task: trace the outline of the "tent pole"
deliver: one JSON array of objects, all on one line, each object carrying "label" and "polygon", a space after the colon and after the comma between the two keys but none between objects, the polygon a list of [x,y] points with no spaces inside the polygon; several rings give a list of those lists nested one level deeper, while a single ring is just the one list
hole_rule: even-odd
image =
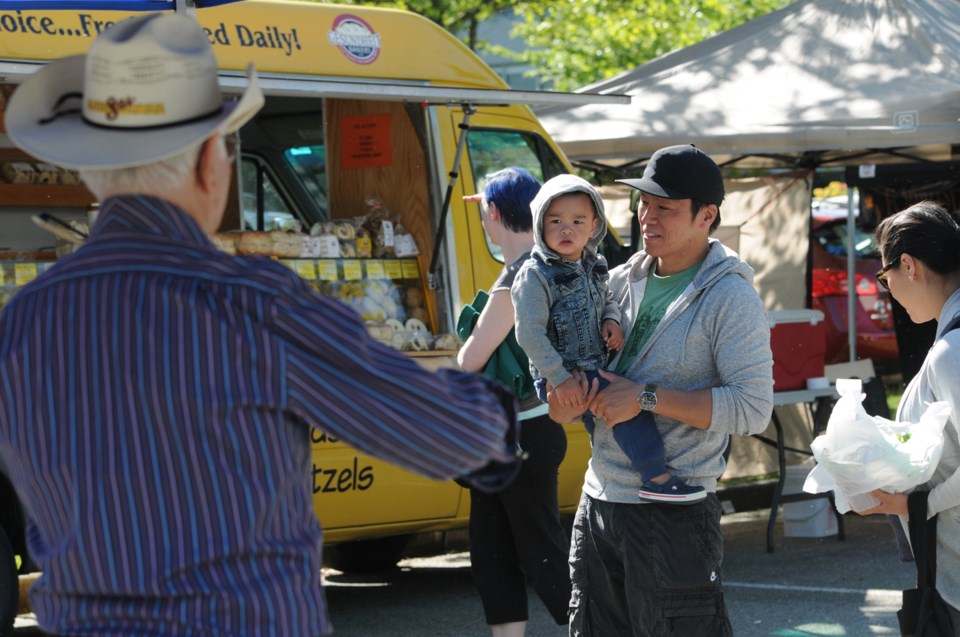
[{"label": "tent pole", "polygon": [[848,283],[847,306],[847,321],[850,362],[857,361],[856,338],[856,305],[859,301],[855,275],[856,256],[855,251],[855,223],[856,219],[854,207],[854,188],[848,186],[847,217],[846,221],[847,237],[847,279]]}]

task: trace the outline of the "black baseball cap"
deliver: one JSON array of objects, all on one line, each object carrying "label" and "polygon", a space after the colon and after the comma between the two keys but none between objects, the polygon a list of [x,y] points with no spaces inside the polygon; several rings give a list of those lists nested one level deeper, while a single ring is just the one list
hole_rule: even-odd
[{"label": "black baseball cap", "polygon": [[651,157],[641,178],[615,180],[654,196],[670,199],[696,199],[704,203],[720,205],[725,195],[723,179],[720,169],[710,157],[691,144],[666,147],[656,151]]}]

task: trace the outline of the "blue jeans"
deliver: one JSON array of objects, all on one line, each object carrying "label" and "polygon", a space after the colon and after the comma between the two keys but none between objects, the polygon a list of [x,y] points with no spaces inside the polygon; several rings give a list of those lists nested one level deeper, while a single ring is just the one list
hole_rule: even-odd
[{"label": "blue jeans", "polygon": [[[653,414],[648,412],[642,412],[633,418],[617,425],[613,429],[613,436],[618,445],[629,459],[634,470],[638,472],[644,482],[668,472],[665,465],[663,440],[657,428]],[[588,409],[581,417],[592,440],[596,423],[593,415]],[[599,375],[596,370],[585,370],[590,383],[597,378],[601,391],[611,383]],[[537,396],[546,403],[546,379],[540,378],[535,381],[535,388]]]}]

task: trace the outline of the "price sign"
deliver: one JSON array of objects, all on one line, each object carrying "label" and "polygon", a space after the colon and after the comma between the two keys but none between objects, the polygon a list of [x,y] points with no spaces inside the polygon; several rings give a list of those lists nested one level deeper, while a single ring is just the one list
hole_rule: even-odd
[{"label": "price sign", "polygon": [[402,278],[407,279],[419,279],[419,269],[418,262],[414,259],[405,259],[401,260]]},{"label": "price sign", "polygon": [[344,280],[360,280],[363,278],[362,273],[362,269],[360,260],[352,259],[343,260],[344,276]]},{"label": "price sign", "polygon": [[323,281],[334,281],[338,280],[337,264],[335,260],[318,260],[317,264],[319,279]]},{"label": "price sign", "polygon": [[14,276],[15,285],[20,286],[25,285],[35,279],[38,274],[37,263],[15,263]]},{"label": "price sign", "polygon": [[297,260],[295,270],[301,277],[307,280],[315,280],[317,277],[317,269],[315,263],[311,260]]},{"label": "price sign", "polygon": [[403,278],[402,273],[401,264],[399,260],[385,260],[385,273],[387,278],[394,280]]},{"label": "price sign", "polygon": [[386,278],[384,263],[382,260],[367,260],[366,263],[367,279],[382,279]]}]

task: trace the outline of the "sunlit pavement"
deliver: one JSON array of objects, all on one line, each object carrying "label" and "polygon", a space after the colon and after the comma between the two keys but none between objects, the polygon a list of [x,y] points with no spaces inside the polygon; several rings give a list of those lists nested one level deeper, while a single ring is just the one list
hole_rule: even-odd
[{"label": "sunlit pavement", "polygon": [[[914,565],[899,563],[891,529],[884,517],[844,516],[846,541],[838,541],[836,537],[814,538],[783,537],[783,516],[778,516],[774,554],[766,553],[766,531],[769,509],[724,516],[725,550],[724,573],[727,603],[736,637],[776,636],[780,637],[897,635],[896,612],[900,604],[900,590],[914,585]],[[327,592],[338,637],[397,637],[413,633],[438,637],[486,637],[490,632],[483,622],[478,599],[472,585],[468,553],[456,552],[441,557],[406,559],[396,571],[370,576],[345,575],[334,571],[326,571]],[[560,637],[567,632],[554,624],[531,590],[530,617],[526,637]]]},{"label": "sunlit pavement", "polygon": [[896,612],[900,606],[902,589],[915,585],[914,564],[899,562],[893,532],[883,516],[862,517],[851,513],[844,516],[846,539],[839,542],[836,536],[817,538],[784,537],[782,516],[778,519],[774,554],[766,553],[765,537],[768,509],[724,517],[725,553],[724,572],[727,603],[737,637],[777,636],[781,637],[898,635]]},{"label": "sunlit pavement", "polygon": [[[884,517],[844,516],[846,539],[784,537],[783,516],[778,516],[774,554],[766,553],[765,537],[768,509],[724,516],[725,551],[724,568],[726,599],[736,637],[781,637],[898,635],[896,613],[900,605],[900,591],[915,584],[914,564],[899,563],[891,529]],[[485,637],[489,635],[472,582],[468,554],[460,551],[440,556],[405,559],[397,570],[371,575],[347,575],[325,569],[325,585],[337,637],[398,637],[413,634],[437,637]],[[532,592],[527,637],[561,637],[567,631],[553,622]],[[16,637],[41,634],[30,617],[19,619]]]}]

